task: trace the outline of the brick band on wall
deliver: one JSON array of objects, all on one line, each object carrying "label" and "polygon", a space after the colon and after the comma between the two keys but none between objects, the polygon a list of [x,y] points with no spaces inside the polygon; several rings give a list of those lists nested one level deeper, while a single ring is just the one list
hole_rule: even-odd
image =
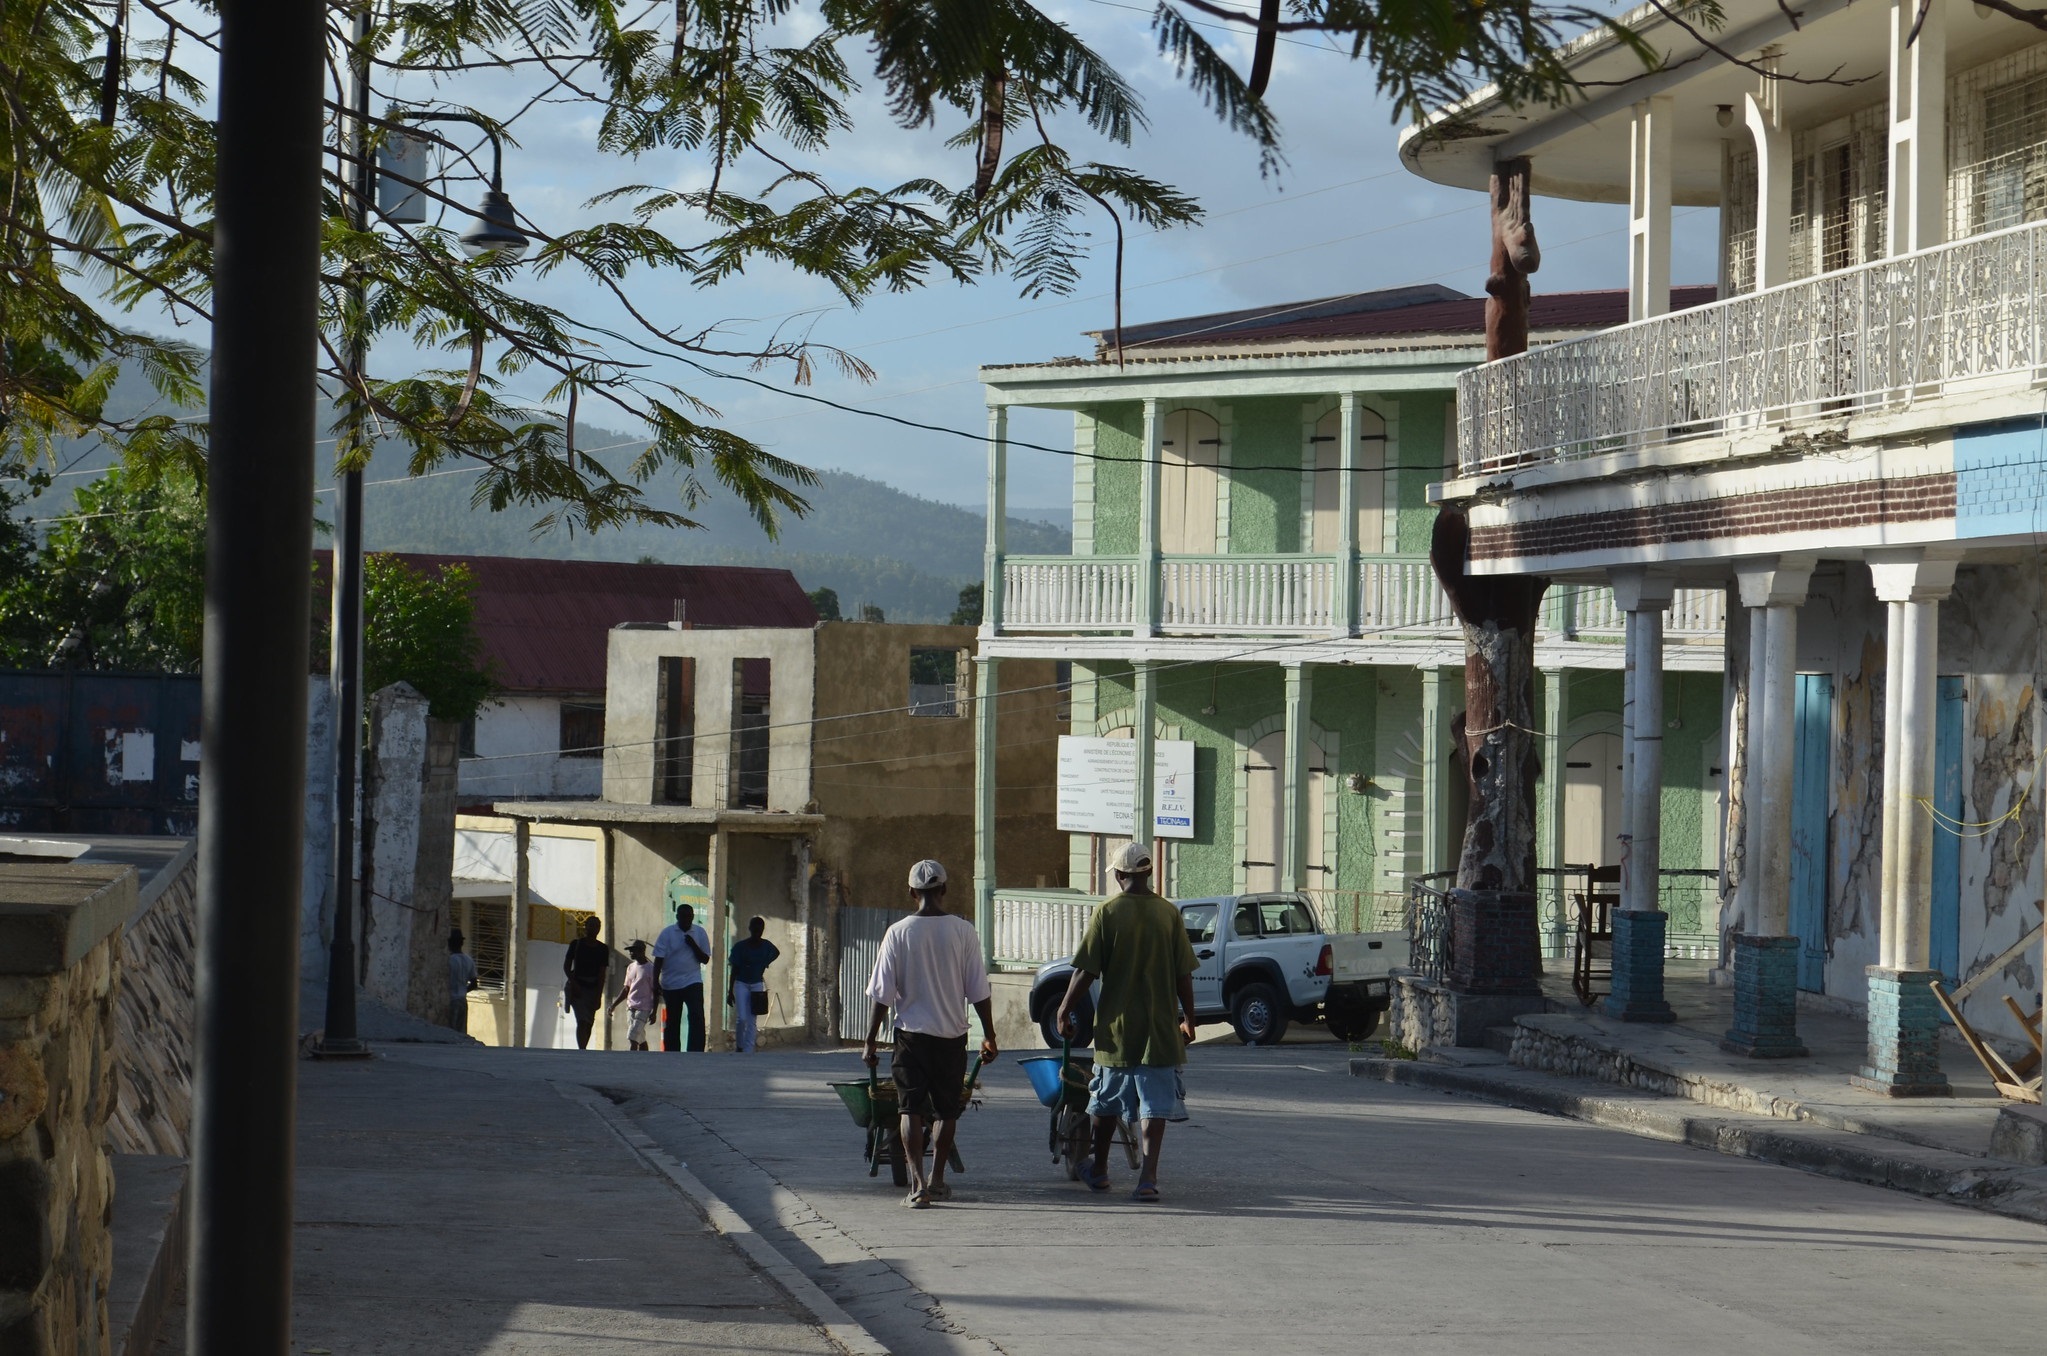
[{"label": "brick band on wall", "polygon": [[1952,471],[1932,475],[1876,481],[1795,487],[1689,502],[1647,506],[1474,528],[1471,535],[1470,557],[1480,560],[1559,556],[1577,552],[1758,536],[1772,533],[1839,530],[1870,525],[1953,519],[1956,505],[1956,480]]}]

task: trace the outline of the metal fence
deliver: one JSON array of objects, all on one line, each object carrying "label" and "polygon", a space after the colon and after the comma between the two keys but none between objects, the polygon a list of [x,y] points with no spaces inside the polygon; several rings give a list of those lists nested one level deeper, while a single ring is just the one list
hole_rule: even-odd
[{"label": "metal fence", "polygon": [[891,924],[905,915],[899,910],[852,907],[837,908],[838,960],[837,985],[837,1029],[841,1040],[856,1041],[865,1040],[872,1007],[865,993],[883,936]]},{"label": "metal fence", "polygon": [[10,830],[97,834],[190,836],[196,832],[200,758],[200,678],[196,675],[124,674],[62,670],[0,672],[0,825]]},{"label": "metal fence", "polygon": [[1452,949],[1453,921],[1448,894],[1455,872],[1439,872],[1410,877],[1406,901],[1407,914],[1406,923],[1410,946],[1410,970],[1423,978],[1440,982],[1447,974]]},{"label": "metal fence", "polygon": [[1407,894],[1403,891],[1352,891],[1312,888],[1299,891],[1313,903],[1315,912],[1325,931],[1333,933],[1361,933],[1405,930],[1407,914]]},{"label": "metal fence", "polygon": [[[1659,871],[1659,905],[1667,916],[1665,959],[1717,959],[1719,951],[1718,927],[1708,926],[1709,917],[1717,922],[1718,870],[1673,868]],[[1448,895],[1456,873],[1440,872],[1411,877],[1403,903],[1411,950],[1411,969],[1420,976],[1439,981],[1447,971],[1453,930]],[[1538,869],[1537,898],[1539,952],[1544,961],[1567,960],[1573,953],[1577,924],[1578,898],[1590,894],[1592,866],[1584,863]]]}]

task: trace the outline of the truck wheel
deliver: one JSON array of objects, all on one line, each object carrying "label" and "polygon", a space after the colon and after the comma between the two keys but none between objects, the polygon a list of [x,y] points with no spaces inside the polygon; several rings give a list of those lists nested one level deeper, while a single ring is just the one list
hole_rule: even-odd
[{"label": "truck wheel", "polygon": [[1354,994],[1348,994],[1333,997],[1325,1003],[1324,1020],[1328,1029],[1336,1039],[1347,1042],[1355,1042],[1367,1039],[1378,1027],[1381,1013],[1379,1008]]},{"label": "truck wheel", "polygon": [[1289,1016],[1277,993],[1269,983],[1251,982],[1239,989],[1231,1001],[1231,1020],[1240,1042],[1249,1045],[1271,1045],[1280,1042],[1288,1027]]},{"label": "truck wheel", "polygon": [[[1093,1013],[1091,1003],[1084,995],[1074,1007],[1075,1029],[1072,1043],[1076,1049],[1092,1044],[1093,1031]],[[1063,1037],[1057,1026],[1057,1005],[1053,1004],[1040,1021],[1041,1034],[1047,1048],[1055,1050],[1062,1048]]]}]

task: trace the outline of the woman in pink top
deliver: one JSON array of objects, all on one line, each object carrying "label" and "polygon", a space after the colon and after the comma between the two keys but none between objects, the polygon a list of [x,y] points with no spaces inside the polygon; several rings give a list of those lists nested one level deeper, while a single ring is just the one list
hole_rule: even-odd
[{"label": "woman in pink top", "polygon": [[648,1029],[657,1005],[654,968],[648,958],[645,941],[634,940],[626,947],[630,962],[626,968],[624,981],[609,1010],[614,1012],[621,1002],[627,1003],[629,1015],[628,1040],[631,1050],[649,1050]]}]

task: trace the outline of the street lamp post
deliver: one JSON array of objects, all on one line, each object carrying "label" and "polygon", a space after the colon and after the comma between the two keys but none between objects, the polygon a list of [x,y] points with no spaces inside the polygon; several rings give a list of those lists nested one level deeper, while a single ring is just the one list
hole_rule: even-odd
[{"label": "street lamp post", "polygon": [[[330,679],[334,758],[333,865],[333,933],[330,945],[324,1028],[314,1053],[323,1058],[366,1057],[368,1049],[357,1033],[356,982],[358,770],[362,736],[361,686],[363,621],[362,471],[359,464],[343,469],[338,478],[332,553]],[[502,185],[502,149],[498,136],[482,119],[467,113],[393,110],[392,120],[464,122],[484,130],[493,151],[491,182],[469,228],[458,239],[472,259],[491,254],[509,263],[522,257],[528,244]],[[370,153],[369,18],[366,6],[355,18],[351,111],[350,224],[359,231],[370,229],[370,200],[377,187],[376,161]],[[367,339],[362,317],[366,307],[365,285],[357,272],[348,290],[351,316],[344,380],[349,389],[342,445],[351,455],[362,445],[365,429]],[[393,221],[424,221],[424,212],[385,211]]]}]

